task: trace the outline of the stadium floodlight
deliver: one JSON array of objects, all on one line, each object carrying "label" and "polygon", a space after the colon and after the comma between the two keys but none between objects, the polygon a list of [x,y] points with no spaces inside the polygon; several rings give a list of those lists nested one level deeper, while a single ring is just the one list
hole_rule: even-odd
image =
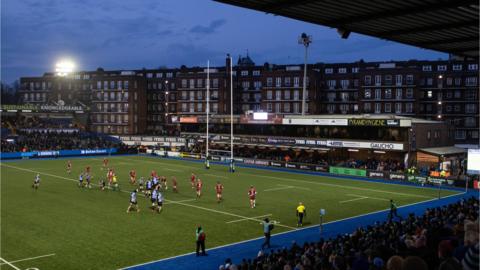
[{"label": "stadium floodlight", "polygon": [[57,76],[59,76],[63,77],[68,75],[74,71],[75,65],[71,60],[64,59],[56,63],[56,65],[55,72]]},{"label": "stadium floodlight", "polygon": [[305,115],[306,91],[307,68],[307,53],[310,43],[312,43],[312,36],[305,34],[307,33],[302,33],[298,40],[298,44],[304,45],[305,49],[304,60],[304,74],[303,83],[302,102],[302,116]]}]

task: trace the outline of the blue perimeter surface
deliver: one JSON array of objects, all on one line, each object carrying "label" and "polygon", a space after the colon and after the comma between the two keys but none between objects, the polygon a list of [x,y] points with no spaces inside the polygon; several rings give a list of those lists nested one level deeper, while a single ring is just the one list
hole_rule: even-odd
[{"label": "blue perimeter surface", "polygon": [[[252,259],[256,257],[261,248],[263,241],[263,237],[258,238],[213,248],[208,250],[208,238],[206,242],[208,256],[204,256],[197,257],[194,252],[160,260],[123,268],[131,270],[171,269],[186,270],[194,269],[197,270],[214,270],[218,269],[220,265],[224,264],[226,258],[230,258],[237,266],[243,258],[248,259]],[[273,249],[289,248],[293,241],[301,245],[306,242],[318,241],[322,238],[326,239],[335,237],[339,234],[351,233],[358,227],[373,225],[376,221],[381,222],[386,221],[389,209],[379,211],[358,216],[330,222],[324,224],[321,233],[318,225],[307,227],[297,230],[280,233],[272,236],[271,241]],[[432,208],[454,203],[463,198],[478,197],[480,193],[476,190],[470,190],[469,192],[452,195],[439,199],[434,199],[409,205],[402,206],[398,208],[398,214],[404,217],[411,213],[418,215],[422,215],[427,208]],[[195,244],[192,240],[192,252],[195,248]]]}]

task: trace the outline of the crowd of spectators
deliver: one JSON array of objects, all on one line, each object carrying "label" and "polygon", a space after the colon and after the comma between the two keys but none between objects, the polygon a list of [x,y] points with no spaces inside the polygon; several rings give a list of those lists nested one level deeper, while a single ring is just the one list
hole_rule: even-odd
[{"label": "crowd of spectators", "polygon": [[62,133],[64,132],[26,132],[18,131],[15,136],[9,136],[1,139],[1,152],[22,152],[33,151],[56,150],[85,149],[110,148],[115,147],[120,147],[122,143],[114,141],[105,136],[101,136],[97,134],[82,132]]},{"label": "crowd of spectators", "polygon": [[[239,157],[277,161],[286,161],[296,163],[311,164],[327,166],[334,166],[381,171],[398,172],[403,172],[405,169],[404,162],[390,158],[380,159],[375,158],[359,159],[345,159],[329,157],[326,153],[305,149],[298,151],[290,149],[267,148],[256,147],[236,146],[235,156]],[[201,153],[205,151],[205,143],[197,143],[187,148],[181,150],[183,151],[197,153]],[[216,147],[212,145],[209,150],[213,152],[218,149],[228,151],[229,148]],[[230,156],[226,151],[226,155]]]},{"label": "crowd of spectators", "polygon": [[2,127],[13,128],[17,130],[28,129],[57,129],[74,128],[78,128],[78,125],[73,123],[72,118],[40,118],[35,116],[31,117],[19,116],[17,117],[2,117]]},{"label": "crowd of spectators", "polygon": [[408,215],[405,219],[390,222],[376,223],[365,228],[358,228],[352,233],[301,245],[293,243],[291,247],[274,250],[260,251],[256,258],[242,260],[239,264],[234,264],[229,258],[219,269],[234,270],[368,270],[479,270],[479,198],[470,198],[444,207],[428,209],[420,216]]}]

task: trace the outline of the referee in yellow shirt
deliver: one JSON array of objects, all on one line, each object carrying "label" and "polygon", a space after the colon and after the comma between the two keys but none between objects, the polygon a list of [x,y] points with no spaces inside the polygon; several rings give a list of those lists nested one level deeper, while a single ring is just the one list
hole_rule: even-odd
[{"label": "referee in yellow shirt", "polygon": [[306,216],[306,207],[304,206],[302,202],[300,202],[298,207],[296,209],[296,214],[298,218],[297,228],[298,227],[304,226],[303,225],[303,217]]}]

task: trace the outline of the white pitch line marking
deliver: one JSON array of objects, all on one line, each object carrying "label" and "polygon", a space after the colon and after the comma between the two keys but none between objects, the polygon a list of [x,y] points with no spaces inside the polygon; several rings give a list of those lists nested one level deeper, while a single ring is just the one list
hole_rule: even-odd
[{"label": "white pitch line marking", "polygon": [[[226,222],[227,224],[239,222],[244,221],[249,219],[238,219],[236,220],[228,221]],[[257,216],[251,218],[259,218],[271,216],[273,214],[267,214],[265,215]]]},{"label": "white pitch line marking", "polygon": [[365,197],[369,199],[380,200],[385,201],[389,201],[389,199],[374,197],[369,196],[365,196],[353,194],[347,194],[347,196],[361,197]]},{"label": "white pitch line marking", "polygon": [[266,192],[271,191],[275,191],[282,190],[295,188],[292,186],[283,186],[285,187],[272,188],[263,190]]},{"label": "white pitch line marking", "polygon": [[[173,204],[177,204],[186,206],[194,208],[200,209],[211,212],[227,215],[235,217],[240,218],[251,220],[261,221],[262,220],[247,217],[227,212],[217,210],[199,206],[190,204],[188,204],[178,201],[168,200],[164,200]],[[10,165],[5,165],[7,164],[0,163],[0,165],[7,167],[12,168],[19,170],[32,172],[37,173],[38,173],[56,178],[64,179],[70,181],[77,182],[77,180],[60,176],[41,172]],[[278,226],[288,228],[293,230],[297,230],[298,228],[286,225],[278,224]],[[120,192],[129,193],[128,191],[120,190]],[[91,185],[97,186],[99,186],[95,184]]]},{"label": "white pitch line marking", "polygon": [[[44,255],[33,257],[22,259],[17,260],[13,261],[10,261],[10,263],[22,262],[23,261],[33,260],[46,257],[54,256],[57,254],[54,253],[50,254]],[[5,263],[0,263],[0,265],[7,264]]]},{"label": "white pitch line marking", "polygon": [[6,264],[17,270],[21,270],[21,269],[15,266],[11,263],[0,257],[0,260],[4,262]]},{"label": "white pitch line marking", "polygon": [[355,201],[366,199],[368,199],[368,197],[361,197],[357,198],[348,200],[341,201],[338,203],[345,203]]},{"label": "white pitch line marking", "polygon": [[[187,199],[183,200],[175,201],[176,202],[185,202],[194,201],[198,199]],[[164,204],[172,204],[173,202],[174,201],[169,201]]]},{"label": "white pitch line marking", "polygon": [[[296,189],[309,190],[309,191],[312,189],[303,187],[295,186],[289,186],[294,188]],[[288,186],[288,185],[279,184],[279,186]]]},{"label": "white pitch line marking", "polygon": [[217,178],[229,179],[227,178],[229,177],[223,176],[212,174],[204,174],[202,175],[211,176]]}]

